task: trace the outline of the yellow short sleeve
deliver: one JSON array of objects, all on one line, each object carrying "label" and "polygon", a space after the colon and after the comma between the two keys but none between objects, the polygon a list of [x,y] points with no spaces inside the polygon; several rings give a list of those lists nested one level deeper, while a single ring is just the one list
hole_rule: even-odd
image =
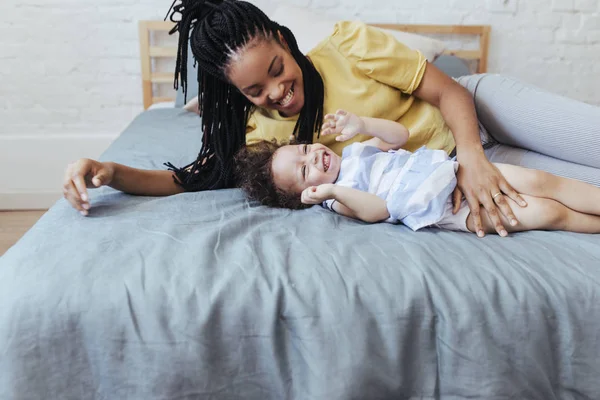
[{"label": "yellow short sleeve", "polygon": [[246,145],[250,145],[262,139],[263,139],[260,133],[257,128],[257,123],[252,113],[248,119],[246,126]]},{"label": "yellow short sleeve", "polygon": [[357,69],[372,79],[396,88],[405,93],[410,94],[418,88],[426,68],[427,60],[419,51],[413,50],[399,42],[391,35],[379,29],[357,21],[337,22],[331,41],[346,58],[355,65]]},{"label": "yellow short sleeve", "polygon": [[257,108],[250,116],[246,125],[246,144],[249,145],[261,140],[271,140],[275,139],[279,142],[283,142],[288,141],[290,137],[293,133],[296,122],[296,118],[291,118],[275,117],[276,111],[271,111]]}]

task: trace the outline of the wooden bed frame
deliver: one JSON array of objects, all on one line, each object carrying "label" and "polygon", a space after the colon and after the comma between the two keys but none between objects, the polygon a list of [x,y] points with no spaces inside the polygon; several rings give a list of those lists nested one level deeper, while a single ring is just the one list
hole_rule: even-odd
[{"label": "wooden bed frame", "polygon": [[[148,108],[153,104],[170,101],[174,101],[174,97],[155,97],[153,84],[173,84],[174,79],[173,72],[163,72],[153,71],[152,59],[172,59],[176,57],[176,47],[153,46],[150,39],[152,32],[168,32],[173,26],[173,22],[163,21],[139,21],[139,30],[144,110]],[[370,24],[377,27],[419,34],[454,35],[462,35],[479,36],[479,48],[475,50],[446,50],[443,54],[448,54],[472,61],[477,61],[477,73],[483,73],[487,71],[487,65],[490,29],[490,25],[418,25],[386,24]]]}]

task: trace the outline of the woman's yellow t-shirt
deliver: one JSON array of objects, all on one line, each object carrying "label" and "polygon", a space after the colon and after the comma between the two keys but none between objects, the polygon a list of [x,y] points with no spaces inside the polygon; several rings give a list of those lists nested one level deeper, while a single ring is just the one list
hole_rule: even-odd
[{"label": "woman's yellow t-shirt", "polygon": [[[396,121],[406,126],[410,133],[410,138],[404,148],[413,151],[424,145],[433,149],[442,149],[449,153],[455,148],[454,139],[439,110],[430,104],[411,95],[418,87],[424,74],[427,63],[426,58],[419,52],[406,47],[389,34],[360,22],[340,22],[335,25],[334,33],[307,54],[324,81],[324,114],[332,113],[341,108],[359,115]],[[258,140],[275,138],[279,141],[287,140],[292,133],[298,117],[283,117],[275,110],[257,109],[249,118],[247,129],[246,142],[250,144]],[[313,139],[327,146],[340,155],[344,147],[354,142],[368,140],[370,136],[358,135],[347,142],[337,142],[334,135],[322,136],[318,139],[316,133]]]}]

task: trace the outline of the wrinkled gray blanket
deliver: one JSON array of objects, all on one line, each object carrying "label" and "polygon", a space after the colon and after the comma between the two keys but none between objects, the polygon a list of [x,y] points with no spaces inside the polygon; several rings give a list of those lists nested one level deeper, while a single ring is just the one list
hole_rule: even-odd
[{"label": "wrinkled gray blanket", "polygon": [[[600,399],[600,235],[536,232],[481,239],[472,234],[426,230],[414,233],[402,226],[362,224],[315,207],[302,211],[272,210],[248,203],[238,190],[182,194],[166,198],[134,197],[105,188],[92,192],[92,215],[84,219],[61,199],[0,261],[0,399],[408,399]],[[166,109],[143,112],[102,157],[143,168],[159,168],[167,160],[181,166],[194,158],[200,142],[198,117],[177,110]]]}]

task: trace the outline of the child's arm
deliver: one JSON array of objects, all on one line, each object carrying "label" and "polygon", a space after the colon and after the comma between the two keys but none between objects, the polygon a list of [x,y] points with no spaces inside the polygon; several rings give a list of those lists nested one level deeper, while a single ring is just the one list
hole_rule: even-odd
[{"label": "child's arm", "polygon": [[366,222],[372,223],[382,221],[388,218],[389,214],[385,200],[373,194],[355,189],[333,184],[321,184],[323,185],[309,187],[302,192],[302,202],[306,204],[319,204],[326,200],[333,199],[335,200],[332,207],[337,213]]},{"label": "child's arm", "polygon": [[372,136],[374,138],[364,143],[379,148],[384,151],[393,149],[396,150],[403,146],[408,140],[409,136],[409,132],[406,127],[394,121],[376,118],[364,117],[359,117],[352,113],[347,112],[343,110],[338,110],[335,115],[331,114],[326,115],[321,134],[325,135],[332,134],[338,134],[336,141],[346,141],[360,133]]},{"label": "child's arm", "polygon": [[100,162],[89,159],[81,159],[67,167],[63,183],[63,190],[64,196],[74,208],[86,215],[90,207],[87,189],[106,185],[130,194],[153,196],[165,196],[180,193],[185,190],[173,181],[174,172],[163,170],[142,170],[111,162]]}]

